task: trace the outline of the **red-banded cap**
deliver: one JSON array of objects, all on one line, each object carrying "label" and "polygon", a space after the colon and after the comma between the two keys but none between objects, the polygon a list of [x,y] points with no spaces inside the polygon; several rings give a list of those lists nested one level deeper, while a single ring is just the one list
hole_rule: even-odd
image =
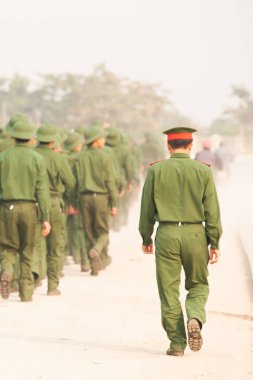
[{"label": "red-banded cap", "polygon": [[168,141],[175,140],[192,140],[193,138],[192,133],[196,132],[196,129],[185,127],[175,127],[177,128],[172,128],[162,132],[167,135],[168,139]]}]

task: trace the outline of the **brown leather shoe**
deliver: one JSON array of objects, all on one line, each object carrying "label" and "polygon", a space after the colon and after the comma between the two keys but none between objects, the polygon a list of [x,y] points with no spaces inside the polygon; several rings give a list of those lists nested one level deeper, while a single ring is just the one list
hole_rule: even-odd
[{"label": "brown leather shoe", "polygon": [[167,355],[173,356],[177,356],[181,357],[184,356],[184,351],[177,351],[170,349],[169,348],[166,352]]},{"label": "brown leather shoe", "polygon": [[87,267],[89,266],[83,265],[81,267],[81,272],[87,272],[91,269]]},{"label": "brown leather shoe", "polygon": [[200,350],[202,346],[203,342],[203,339],[201,333],[200,325],[197,319],[190,319],[187,324],[188,338],[188,344],[190,349],[195,352]]},{"label": "brown leather shoe", "polygon": [[91,276],[96,276],[100,273],[98,271],[92,270],[90,273]]},{"label": "brown leather shoe", "polygon": [[48,290],[47,295],[52,296],[61,295],[61,294],[60,290],[56,289],[52,289],[54,290]]},{"label": "brown leather shoe", "polygon": [[4,272],[1,277],[1,284],[0,289],[2,298],[7,299],[9,298],[10,292],[11,287],[12,277],[9,273],[5,272]]}]

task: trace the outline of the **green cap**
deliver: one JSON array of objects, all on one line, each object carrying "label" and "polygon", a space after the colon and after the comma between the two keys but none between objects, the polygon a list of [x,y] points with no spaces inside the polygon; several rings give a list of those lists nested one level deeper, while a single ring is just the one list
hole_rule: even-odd
[{"label": "green cap", "polygon": [[38,128],[36,135],[36,139],[40,142],[53,142],[59,139],[59,136],[58,136],[56,127],[52,125],[48,124],[45,124]]},{"label": "green cap", "polygon": [[79,134],[83,136],[84,136],[86,129],[85,127],[81,126],[80,126],[76,128],[75,129],[74,131]]},{"label": "green cap", "polygon": [[174,127],[176,128],[172,128],[162,132],[168,136],[168,141],[175,140],[191,140],[192,138],[192,133],[196,132],[196,129],[191,128],[187,127]]},{"label": "green cap", "polygon": [[101,138],[105,138],[106,134],[104,130],[101,125],[96,124],[86,129],[85,134],[85,138],[87,146],[88,145],[97,140]]},{"label": "green cap", "polygon": [[22,139],[26,140],[34,138],[35,134],[35,131],[33,126],[27,122],[21,121],[16,121],[16,122],[12,127],[12,128],[9,133],[11,137],[15,138]]},{"label": "green cap", "polygon": [[74,151],[77,146],[78,146],[84,141],[81,134],[73,132],[74,133],[69,134],[69,135],[65,141],[64,144],[64,148],[69,151]]},{"label": "green cap", "polygon": [[116,146],[120,144],[121,140],[121,135],[118,129],[112,127],[108,127],[107,129],[106,127],[106,144],[110,146]]},{"label": "green cap", "polygon": [[25,123],[30,123],[28,118],[27,115],[20,113],[16,113],[18,114],[13,115],[9,120],[6,126],[6,132],[10,134],[12,129],[14,125],[17,121],[21,121]]}]

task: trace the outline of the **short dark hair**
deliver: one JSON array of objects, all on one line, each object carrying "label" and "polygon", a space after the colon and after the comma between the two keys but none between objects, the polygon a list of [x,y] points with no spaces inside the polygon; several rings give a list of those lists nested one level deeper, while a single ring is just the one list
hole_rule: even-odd
[{"label": "short dark hair", "polygon": [[31,140],[30,139],[26,139],[14,138],[16,143],[27,143]]},{"label": "short dark hair", "polygon": [[194,140],[190,139],[192,140],[172,140],[168,141],[168,145],[170,145],[173,149],[184,148],[186,149],[192,142]]}]

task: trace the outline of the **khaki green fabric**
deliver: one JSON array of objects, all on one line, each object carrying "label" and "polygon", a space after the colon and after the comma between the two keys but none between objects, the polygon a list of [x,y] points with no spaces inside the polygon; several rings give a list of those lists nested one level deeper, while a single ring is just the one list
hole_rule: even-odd
[{"label": "khaki green fabric", "polygon": [[34,202],[2,202],[0,205],[0,255],[1,273],[7,272],[13,276],[17,258],[17,252],[20,256],[20,275],[19,288],[21,300],[27,300],[31,299],[33,293],[34,285],[31,267],[32,266],[33,244],[35,231],[35,227],[37,215],[37,210]]},{"label": "khaki green fabric", "polygon": [[7,200],[30,200],[38,203],[40,213],[42,221],[49,221],[49,202],[48,185],[45,164],[43,159],[26,144],[18,144],[13,147],[5,151],[0,154],[0,201]]},{"label": "khaki green fabric", "polygon": [[156,265],[157,281],[161,304],[162,324],[171,342],[170,348],[179,351],[183,351],[187,345],[183,313],[179,298],[179,290],[181,269],[183,265],[185,276],[185,288],[188,292],[185,303],[187,319],[196,318],[203,324],[206,322],[205,306],[209,291],[207,276],[208,276],[208,271],[207,267],[209,258],[206,239],[205,230],[202,224],[197,225],[191,224],[180,226],[175,226],[161,223],[157,229],[156,238]]},{"label": "khaki green fabric", "polygon": [[143,191],[139,230],[143,239],[143,244],[147,245],[151,243],[151,238],[155,221],[160,222],[185,222],[196,223],[205,222],[206,232],[208,240],[211,244],[212,248],[217,248],[222,231],[219,206],[215,186],[210,168],[203,164],[190,159],[188,154],[178,153],[171,156],[170,159],[159,162],[150,167],[145,183]]},{"label": "khaki green fabric", "polygon": [[80,154],[79,159],[77,163],[74,168],[77,181],[77,189],[78,193],[82,193],[93,192],[101,194],[109,194],[109,203],[110,207],[116,207],[116,186],[115,181],[112,161],[109,155],[101,148],[97,148],[89,147]]},{"label": "khaki green fabric", "polygon": [[39,144],[35,149],[35,151],[44,157],[47,169],[49,184],[50,196],[57,196],[62,195],[65,190],[71,190],[75,183],[75,178],[74,178],[67,160],[65,156],[55,152],[51,150],[48,146],[43,144]]},{"label": "khaki green fabric", "polygon": [[66,190],[70,191],[75,185],[75,179],[71,171],[71,169],[65,156],[51,150],[48,145],[40,144],[34,150],[44,157],[47,169],[51,202],[50,216],[51,232],[46,238],[47,254],[47,266],[48,288],[49,291],[56,289],[59,284],[59,274],[63,264],[65,241],[65,217],[64,202],[62,198],[64,191]]},{"label": "khaki green fabric", "polygon": [[[109,206],[108,195],[100,194],[85,194],[80,196],[80,203],[84,229],[85,227],[86,241],[86,247],[88,252],[93,248],[101,255],[103,251],[107,255],[107,249],[109,242]],[[92,261],[91,263],[91,269],[92,267]]]},{"label": "khaki green fabric", "polygon": [[185,287],[188,292],[186,299],[186,311],[187,319],[197,318],[203,325],[206,319],[205,312],[205,306],[209,292],[208,279],[208,263],[209,259],[208,244],[215,248],[219,247],[219,240],[222,233],[218,199],[210,168],[205,165],[192,160],[187,154],[179,153],[171,155],[170,159],[157,163],[150,167],[143,189],[139,228],[143,241],[143,245],[148,245],[152,243],[152,237],[155,221],[159,222],[155,240],[156,268],[158,289],[161,303],[162,324],[171,342],[171,350],[182,351],[186,348],[186,335],[182,308],[179,299],[180,274],[182,266],[185,273]]}]

